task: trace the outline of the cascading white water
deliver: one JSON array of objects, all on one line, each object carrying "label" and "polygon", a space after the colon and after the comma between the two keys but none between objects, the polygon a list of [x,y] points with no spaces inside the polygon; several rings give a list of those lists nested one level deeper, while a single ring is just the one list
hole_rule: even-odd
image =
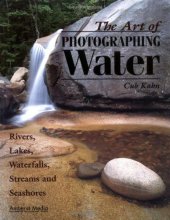
[{"label": "cascading white water", "polygon": [[41,63],[45,55],[45,48],[40,44],[35,42],[31,50],[30,57],[30,61],[29,74],[28,85],[28,89],[29,91],[27,92],[31,93],[32,87],[33,87],[36,75],[37,72],[38,74],[38,70]]},{"label": "cascading white water", "polygon": [[54,50],[56,41],[58,37],[61,32],[61,30],[60,30],[56,32],[56,33],[49,42],[46,49],[45,50],[44,56],[41,62],[32,87],[31,90],[30,96],[29,97],[28,106],[37,105],[47,105],[51,103],[47,90],[46,86],[44,82],[45,66],[49,57],[49,56],[53,50]]},{"label": "cascading white water", "polygon": [[30,71],[29,86],[29,96],[28,101],[26,105],[22,110],[22,114],[14,117],[11,121],[16,124],[21,124],[32,119],[37,115],[44,112],[51,111],[55,110],[55,108],[52,104],[50,99],[48,93],[46,86],[44,82],[45,67],[49,57],[51,53],[54,49],[56,44],[57,39],[62,31],[63,30],[58,30],[50,40],[47,45],[48,46],[44,49],[39,43],[35,43],[31,51]]}]

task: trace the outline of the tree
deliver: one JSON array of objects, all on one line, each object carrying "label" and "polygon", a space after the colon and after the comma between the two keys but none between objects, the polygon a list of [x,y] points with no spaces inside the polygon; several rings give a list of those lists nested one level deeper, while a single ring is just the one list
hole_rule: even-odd
[{"label": "tree", "polygon": [[91,15],[104,7],[109,4],[113,2],[113,0],[23,0],[0,0],[0,11],[1,9],[0,18],[0,72],[4,75],[10,75],[13,71],[13,67],[23,65],[23,61],[28,54],[32,45],[37,38],[45,36],[50,34],[54,32],[58,29],[63,28],[68,25],[74,22],[82,17]]}]

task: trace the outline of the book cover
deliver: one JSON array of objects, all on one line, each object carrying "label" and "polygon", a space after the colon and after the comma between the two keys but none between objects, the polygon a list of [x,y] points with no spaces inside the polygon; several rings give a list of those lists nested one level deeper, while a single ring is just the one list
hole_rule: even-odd
[{"label": "book cover", "polygon": [[170,162],[169,158],[170,154],[170,71],[169,61],[170,41],[170,2],[166,0],[161,1],[147,0],[56,0],[2,0],[0,4],[0,153],[0,220],[28,220],[32,219],[47,220],[143,220],[170,219],[170,177],[169,170]]}]

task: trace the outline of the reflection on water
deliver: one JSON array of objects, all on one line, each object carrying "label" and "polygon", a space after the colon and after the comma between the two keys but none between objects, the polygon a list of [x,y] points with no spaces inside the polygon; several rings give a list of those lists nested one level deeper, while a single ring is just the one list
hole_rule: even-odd
[{"label": "reflection on water", "polygon": [[[169,146],[170,138],[170,122],[169,117],[164,118],[154,117],[123,115],[104,113],[84,113],[59,111],[56,113],[49,113],[41,117],[21,128],[16,128],[8,127],[9,130],[1,132],[1,138],[3,133],[34,134],[50,140],[50,135],[64,140],[65,139],[74,144],[77,150],[71,154],[63,156],[42,157],[43,162],[50,164],[51,169],[11,169],[8,164],[11,158],[5,158],[0,160],[0,164],[1,168],[0,172],[1,176],[0,181],[1,185],[0,192],[1,197],[0,206],[2,219],[15,220],[26,220],[35,218],[35,213],[24,213],[12,214],[8,212],[9,205],[20,206],[24,204],[25,206],[34,205],[42,205],[49,206],[49,213],[37,213],[37,218],[43,220],[59,219],[70,220],[87,220],[91,219],[96,220],[108,220],[112,219],[117,220],[143,220],[170,219],[170,214],[169,210],[170,204],[169,194],[170,178],[168,170],[170,165],[168,160],[170,152]],[[82,180],[77,177],[76,173],[78,164],[85,162],[93,162],[97,160],[105,163],[109,160],[117,157],[127,157],[135,159],[141,162],[158,173],[163,179],[167,186],[167,191],[166,196],[158,200],[142,202],[128,199],[113,192],[103,185],[100,178],[89,180]],[[24,177],[39,176],[57,176],[56,182],[47,184],[41,183],[9,183],[9,175]],[[47,192],[47,197],[42,197],[12,198],[8,196],[8,192],[11,187],[19,191],[25,189],[31,190],[35,189]],[[25,156],[16,159],[17,161],[29,163],[33,160]],[[40,145],[39,141],[36,147]]]},{"label": "reflection on water", "polygon": [[41,132],[46,134],[46,135],[55,137],[62,138],[72,141],[77,141],[82,142],[91,149],[97,151],[98,155],[98,161],[105,163],[114,158],[125,157],[133,159],[138,161],[142,163],[159,174],[163,179],[167,187],[167,192],[165,198],[166,201],[170,201],[170,174],[169,170],[170,164],[169,157],[170,159],[170,149],[169,145],[170,141],[170,134],[165,134],[161,132],[157,131],[142,130],[140,131],[126,131],[118,132],[114,129],[108,128],[110,129],[90,130],[74,130],[56,129],[52,129],[42,128]]}]

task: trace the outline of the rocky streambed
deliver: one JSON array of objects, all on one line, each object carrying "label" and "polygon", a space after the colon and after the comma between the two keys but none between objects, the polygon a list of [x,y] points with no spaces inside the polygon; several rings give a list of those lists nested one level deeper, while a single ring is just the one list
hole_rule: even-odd
[{"label": "rocky streambed", "polygon": [[[59,111],[59,112],[43,115],[34,121],[21,128],[8,129],[0,132],[1,137],[0,162],[1,169],[0,172],[1,178],[0,182],[1,186],[0,191],[1,198],[0,205],[1,219],[17,220],[24,219],[59,219],[63,220],[82,219],[86,220],[92,219],[96,220],[113,219],[130,219],[134,220],[141,219],[161,219],[165,220],[170,218],[170,192],[169,159],[170,149],[169,145],[170,137],[170,121],[168,117],[120,114],[85,112],[81,112]],[[102,183],[100,177],[86,180],[79,179],[77,176],[77,169],[80,164],[84,163],[101,162],[106,164],[109,160],[121,157],[125,157],[137,160],[156,172],[161,176],[166,185],[167,189],[165,194],[162,198],[150,201],[141,201],[129,199],[118,194],[112,191]],[[8,164],[12,161],[16,161],[20,163],[32,163],[32,161],[41,161],[48,164],[49,168],[32,169],[16,168],[11,168]],[[46,176],[54,177],[55,181],[46,183],[42,182],[9,182],[9,176],[29,178],[33,176],[40,178]],[[48,212],[40,211],[36,213],[16,212],[9,212],[10,206],[18,206],[29,207],[34,205],[41,206],[48,207]],[[24,189],[46,192],[46,196],[9,196],[10,189],[17,191],[26,190]],[[9,154],[9,148],[15,149],[25,146],[31,151],[36,153],[32,155],[21,155],[18,156]],[[32,135],[37,140],[32,142],[28,141],[24,142],[20,140],[9,140],[9,134],[26,135]]]}]

